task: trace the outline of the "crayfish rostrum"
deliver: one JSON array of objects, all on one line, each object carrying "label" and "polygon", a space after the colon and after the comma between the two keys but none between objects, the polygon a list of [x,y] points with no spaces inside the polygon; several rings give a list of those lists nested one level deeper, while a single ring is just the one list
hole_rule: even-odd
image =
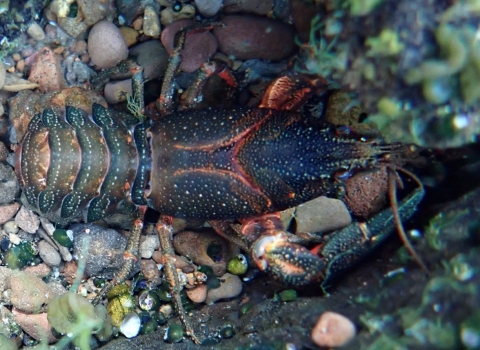
[{"label": "crayfish rostrum", "polygon": [[[170,242],[172,217],[208,220],[217,231],[227,235],[231,228],[229,221],[242,220],[239,244],[250,253],[257,266],[294,285],[321,282],[349,267],[390,235],[401,222],[411,216],[423,195],[421,184],[397,206],[394,187],[400,182],[397,169],[415,179],[404,167],[423,157],[418,147],[401,144],[386,144],[380,140],[355,133],[353,129],[330,124],[317,117],[306,117],[295,110],[310,95],[326,89],[326,81],[322,79],[310,80],[296,75],[277,79],[268,91],[259,108],[203,109],[173,112],[172,76],[166,77],[162,94],[157,103],[162,116],[153,122],[140,122],[134,118],[122,119],[120,114],[97,104],[93,105],[91,114],[71,106],[56,110],[48,108],[33,118],[23,141],[17,150],[16,171],[23,187],[23,201],[28,207],[60,223],[80,219],[91,223],[116,211],[150,207],[164,215],[157,228],[164,253],[165,275],[175,296],[181,287],[173,265],[169,259],[174,254]],[[285,231],[275,213],[320,196],[338,197],[356,174],[378,168],[387,169],[393,210],[386,209],[372,219],[329,235],[292,235]],[[132,262],[135,258],[142,224],[136,220],[126,260]],[[132,65],[137,88],[141,88],[141,67]],[[175,72],[179,62],[178,56],[172,55],[167,72]],[[198,342],[181,311],[180,316],[190,336]],[[177,46],[181,46],[186,33],[177,37]],[[144,103],[140,92],[135,94],[140,104]],[[144,108],[136,106],[137,113],[144,113]],[[313,250],[306,248],[311,243],[316,244]],[[120,272],[116,282],[126,273]],[[100,293],[96,303],[106,294]]]}]

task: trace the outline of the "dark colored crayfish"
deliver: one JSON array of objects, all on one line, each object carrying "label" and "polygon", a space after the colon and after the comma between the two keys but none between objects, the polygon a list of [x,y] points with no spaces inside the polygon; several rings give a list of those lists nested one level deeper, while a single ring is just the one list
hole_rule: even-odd
[{"label": "dark colored crayfish", "polygon": [[[23,187],[23,202],[32,209],[58,222],[66,222],[81,218],[89,222],[98,220],[118,210],[133,210],[138,206],[149,206],[166,216],[193,219],[211,220],[214,228],[224,232],[229,229],[225,221],[243,219],[243,247],[249,251],[260,269],[271,271],[289,283],[300,284],[324,280],[348,267],[382,241],[394,230],[393,222],[406,219],[412,214],[423,195],[421,186],[401,202],[398,210],[387,209],[367,223],[361,223],[331,235],[304,237],[297,237],[285,231],[274,214],[263,215],[295,206],[318,196],[337,196],[354,173],[380,167],[387,167],[391,180],[392,196],[398,177],[395,172],[419,154],[417,147],[400,144],[386,144],[378,140],[371,140],[346,129],[325,123],[318,118],[307,118],[294,111],[296,97],[292,94],[282,111],[271,108],[239,108],[224,110],[205,109],[169,113],[151,124],[133,119],[122,119],[116,112],[94,104],[92,114],[70,106],[59,112],[48,108],[33,118],[23,141],[17,151],[16,171]],[[157,225],[163,247],[168,249],[169,227],[166,223]],[[159,103],[166,112],[172,109],[170,90],[166,87]],[[174,72],[179,64],[178,56],[172,56],[168,72]],[[310,242],[322,243],[312,252],[303,246]],[[189,334],[197,341],[181,313],[181,318]],[[175,276],[170,276],[171,289],[176,292]],[[137,222],[134,230],[138,241],[141,225]],[[136,69],[136,77],[141,76],[141,70]],[[132,252],[137,253],[132,242]]]}]

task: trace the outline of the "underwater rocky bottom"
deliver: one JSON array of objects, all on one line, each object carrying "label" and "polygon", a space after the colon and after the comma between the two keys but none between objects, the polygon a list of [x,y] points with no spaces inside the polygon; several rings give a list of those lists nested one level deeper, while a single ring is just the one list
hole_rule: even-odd
[{"label": "underwater rocky bottom", "polygon": [[[298,290],[298,297],[292,301],[279,301],[277,293],[287,289],[267,276],[259,276],[245,283],[243,295],[249,299],[236,299],[211,305],[202,305],[189,312],[189,317],[198,336],[204,340],[202,347],[214,349],[317,349],[310,336],[313,327],[323,311],[334,311],[346,316],[356,324],[357,335],[344,349],[447,349],[480,348],[480,205],[480,187],[441,205],[435,199],[427,200],[409,227],[420,229],[421,235],[413,244],[430,270],[429,275],[419,268],[410,257],[398,239],[389,240],[381,249],[335,283],[325,295],[317,285]],[[135,349],[191,349],[200,348],[187,339],[175,344],[167,344],[164,339],[164,330],[159,330],[151,334],[139,336],[133,339],[118,338],[101,347],[108,350]],[[178,319],[172,317],[168,324],[179,323]]]}]

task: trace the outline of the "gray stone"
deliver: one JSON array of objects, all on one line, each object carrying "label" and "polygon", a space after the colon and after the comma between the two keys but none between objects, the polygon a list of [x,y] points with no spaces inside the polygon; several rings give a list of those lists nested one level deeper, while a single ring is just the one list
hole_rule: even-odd
[{"label": "gray stone", "polygon": [[[85,274],[87,277],[94,276],[102,276],[106,278],[112,278],[114,274],[124,265],[123,253],[128,239],[115,230],[111,229],[105,229],[93,224],[75,224],[70,227],[74,235],[74,245],[73,254],[76,261],[85,259]],[[132,273],[138,272],[139,268],[137,267]]]},{"label": "gray stone", "polygon": [[44,263],[51,267],[55,267],[60,265],[61,261],[61,257],[58,251],[51,245],[46,241],[42,240],[38,242],[38,246],[39,254]]},{"label": "gray stone", "polygon": [[10,203],[14,201],[20,189],[18,181],[16,176],[12,168],[6,164],[0,163],[0,204],[6,204]]},{"label": "gray stone", "polygon": [[15,224],[17,225],[23,230],[27,232],[32,234],[34,233],[38,230],[40,223],[39,217],[32,211],[28,209],[24,206],[22,206],[17,214],[15,218]]}]

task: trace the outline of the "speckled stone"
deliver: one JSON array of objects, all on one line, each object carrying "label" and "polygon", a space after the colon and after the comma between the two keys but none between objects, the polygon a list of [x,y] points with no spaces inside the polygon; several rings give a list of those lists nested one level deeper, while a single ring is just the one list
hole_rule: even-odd
[{"label": "speckled stone", "polygon": [[20,271],[17,272],[13,273],[10,279],[12,294],[11,292],[10,300],[13,306],[22,311],[28,313],[40,313],[52,298],[53,299],[55,295],[49,288],[46,283],[36,276]]},{"label": "speckled stone", "polygon": [[47,313],[35,314],[31,314],[23,312],[17,308],[13,308],[12,311],[15,321],[20,325],[24,332],[36,340],[43,340],[46,334],[49,345],[50,344],[56,342],[58,338],[55,338],[51,332],[51,327],[47,319]]},{"label": "speckled stone", "polygon": [[38,229],[40,224],[40,220],[38,216],[32,211],[28,209],[24,206],[22,206],[17,214],[15,218],[15,222],[20,228],[26,232],[34,234]]}]

